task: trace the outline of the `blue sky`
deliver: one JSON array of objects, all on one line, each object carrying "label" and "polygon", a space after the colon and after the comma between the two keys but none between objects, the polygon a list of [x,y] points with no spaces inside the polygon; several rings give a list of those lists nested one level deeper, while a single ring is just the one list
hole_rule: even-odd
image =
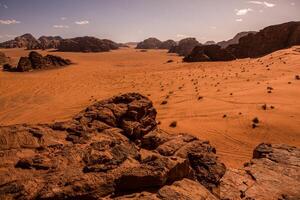
[{"label": "blue sky", "polygon": [[86,35],[110,39],[119,42],[140,41],[151,36],[156,37],[162,40],[170,39],[179,40],[186,36],[195,37],[202,42],[209,40],[219,41],[231,38],[240,31],[257,30],[270,25],[291,21],[300,21],[300,0],[274,0],[260,1],[238,0],[0,0],[0,41],[5,41],[25,33],[31,33],[37,37],[44,35],[59,35],[65,38]]}]

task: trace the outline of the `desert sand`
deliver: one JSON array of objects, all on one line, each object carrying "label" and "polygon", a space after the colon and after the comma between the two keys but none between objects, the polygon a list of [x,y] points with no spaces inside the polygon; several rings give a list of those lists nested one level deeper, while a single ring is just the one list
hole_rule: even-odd
[{"label": "desert sand", "polygon": [[[50,54],[57,55],[72,60],[75,64],[59,69],[21,73],[0,72],[0,125],[6,125],[24,123],[43,123],[64,120],[68,119],[94,101],[104,99],[111,96],[127,92],[139,92],[147,96],[153,101],[158,113],[158,119],[161,123],[160,127],[172,133],[187,132],[209,141],[217,150],[217,154],[228,167],[239,167],[245,162],[251,159],[253,148],[262,142],[283,143],[300,147],[300,81],[295,79],[296,75],[300,73],[300,47],[295,47],[279,51],[258,59],[245,59],[227,62],[182,63],[182,58],[174,54],[169,54],[164,50],[149,50],[145,52],[131,48],[127,48],[103,53],[72,53],[37,51],[43,55]],[[28,51],[21,49],[0,49],[16,63],[21,56],[27,56]],[[259,120],[258,127],[252,128],[252,121],[256,116]],[[175,128],[169,126],[174,121],[178,122]],[[263,104],[267,104],[267,110],[263,109]],[[167,63],[168,59],[174,61]]]}]

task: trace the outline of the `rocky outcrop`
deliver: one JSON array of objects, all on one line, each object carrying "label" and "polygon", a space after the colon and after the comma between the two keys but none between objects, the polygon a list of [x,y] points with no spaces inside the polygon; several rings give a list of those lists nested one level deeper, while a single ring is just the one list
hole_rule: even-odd
[{"label": "rocky outcrop", "polygon": [[253,58],[260,57],[278,50],[290,47],[294,45],[300,45],[300,22],[290,22],[282,24],[267,27],[257,33],[251,33],[245,32],[246,36],[240,38],[238,44],[232,44],[225,48],[221,49],[215,45],[211,45],[200,48],[198,47],[194,49],[191,54],[188,55],[183,59],[188,62],[213,61],[224,61],[233,60],[237,58]]},{"label": "rocky outcrop", "polygon": [[244,31],[246,32],[241,32],[235,35],[233,38],[226,41],[222,41],[217,43],[217,45],[222,46],[220,47],[224,49],[226,48],[230,45],[234,44],[238,44],[239,43],[239,39],[250,34],[255,34],[258,32],[252,31]]},{"label": "rocky outcrop", "polygon": [[249,57],[253,58],[262,56],[273,52],[282,49],[290,47],[294,45],[300,45],[300,22],[289,22],[283,24],[275,25],[267,27],[255,34],[250,34],[244,37],[240,38],[239,44],[230,45],[226,49],[231,52],[238,58],[245,58]]},{"label": "rocky outcrop", "polygon": [[[155,120],[156,111],[148,98],[136,93],[130,93],[97,102],[88,107],[68,121],[45,124],[28,125],[28,124],[5,126],[0,127],[0,199],[125,199],[129,196],[139,198],[143,196],[156,199],[167,199],[179,197],[185,199],[203,196],[208,199],[215,199],[209,190],[218,186],[221,178],[225,172],[225,166],[217,159],[214,148],[206,142],[187,134],[172,135],[159,129]],[[191,187],[197,191],[190,191]]]},{"label": "rocky outcrop", "polygon": [[64,59],[58,56],[50,55],[43,56],[35,51],[31,51],[33,52],[30,52],[28,57],[21,57],[18,63],[17,67],[14,67],[6,65],[3,69],[6,71],[17,72],[23,72],[35,70],[45,69],[59,67],[66,66],[71,64],[71,61],[67,59]]},{"label": "rocky outcrop", "polygon": [[173,47],[169,49],[169,53],[176,53],[181,56],[186,56],[190,54],[194,48],[194,47],[202,45],[194,38],[186,38],[179,41],[178,45],[174,46]]},{"label": "rocky outcrop", "polygon": [[221,47],[217,45],[202,45],[204,46],[199,46],[195,47],[191,53],[183,59],[186,62],[196,62],[215,61],[227,61],[234,60],[236,57],[230,52],[225,49],[221,49]]},{"label": "rocky outcrop", "polygon": [[40,48],[43,49],[57,49],[61,41],[62,40],[64,40],[59,36],[42,36],[38,39],[40,46]]},{"label": "rocky outcrop", "polygon": [[84,37],[78,37],[69,39],[65,39],[61,41],[58,47],[57,46],[58,51],[67,52],[104,52],[116,49],[120,48],[119,47],[119,45],[111,40],[103,39],[102,40],[94,37],[90,37],[86,36]]},{"label": "rocky outcrop", "polygon": [[28,33],[21,36],[16,37],[14,40],[7,41],[2,43],[0,43],[0,48],[25,48],[36,49],[40,48],[39,42],[30,34]]},{"label": "rocky outcrop", "polygon": [[254,199],[258,200],[271,199],[287,199],[292,200],[300,199],[300,150],[299,148],[283,145],[260,144],[260,145],[256,147],[253,153],[253,158],[250,162],[245,164],[244,168],[237,170],[229,169],[221,180],[220,191],[220,196],[224,199]]},{"label": "rocky outcrop", "polygon": [[173,40],[165,40],[167,41],[163,41],[159,47],[159,49],[168,49],[168,50],[172,48],[172,47],[177,45],[177,43]]},{"label": "rocky outcrop", "polygon": [[159,49],[162,44],[162,42],[156,38],[149,38],[137,44],[136,49]]},{"label": "rocky outcrop", "polygon": [[189,134],[170,134],[158,128],[156,121],[156,111],[152,103],[148,98],[137,93],[128,93],[92,104],[69,120],[50,124],[37,124],[33,125],[25,124],[5,126],[0,126],[0,199],[100,199],[109,200],[138,199],[161,200],[186,199],[190,200],[197,199],[215,200],[222,199],[299,199],[300,170],[300,152],[299,148],[282,145],[261,144],[254,151],[252,161],[239,170],[228,170],[217,158],[215,148],[210,145],[208,141],[203,141]]}]

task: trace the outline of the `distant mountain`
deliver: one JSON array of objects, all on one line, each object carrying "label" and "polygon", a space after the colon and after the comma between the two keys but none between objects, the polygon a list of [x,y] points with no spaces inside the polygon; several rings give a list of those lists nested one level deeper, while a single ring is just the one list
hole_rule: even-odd
[{"label": "distant mountain", "polygon": [[238,44],[239,43],[239,39],[243,37],[248,35],[249,34],[254,34],[258,32],[253,31],[249,31],[247,32],[241,32],[234,36],[234,38],[230,39],[230,40],[218,42],[217,45],[221,46],[221,48],[225,48],[229,46],[230,45],[234,44]]},{"label": "distant mountain", "polygon": [[35,39],[31,34],[27,33],[26,34],[19,36],[12,40],[6,41],[7,42],[0,43],[0,47],[3,48],[24,48],[31,47],[32,49],[39,48],[39,44],[38,40]]},{"label": "distant mountain", "polygon": [[100,39],[93,37],[86,36],[84,37],[79,37],[67,39],[63,39],[60,43],[58,47],[57,46],[58,51],[69,52],[102,52],[118,49],[120,45],[110,40],[104,39]]},{"label": "distant mountain", "polygon": [[213,45],[217,43],[214,41],[208,41],[203,44],[205,45]]},{"label": "distant mountain", "polygon": [[30,50],[35,49],[42,49],[57,48],[59,44],[62,39],[60,36],[41,36],[38,40],[30,34],[28,33],[25,34],[20,36],[19,36],[12,40],[7,41],[2,43],[0,43],[0,47],[3,48],[26,48]]},{"label": "distant mountain", "polygon": [[168,50],[172,47],[178,44],[173,40],[160,41],[159,39],[155,38],[152,37],[152,38],[145,39],[144,41],[138,43],[136,47],[136,49],[168,49]]}]

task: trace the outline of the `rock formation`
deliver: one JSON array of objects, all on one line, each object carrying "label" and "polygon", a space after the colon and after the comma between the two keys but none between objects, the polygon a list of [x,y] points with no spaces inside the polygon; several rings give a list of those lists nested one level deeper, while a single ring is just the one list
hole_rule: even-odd
[{"label": "rock formation", "polygon": [[1,43],[0,44],[0,48],[28,48],[28,47],[32,49],[38,49],[40,47],[39,44],[39,42],[30,34],[28,33],[21,36],[17,37],[13,40],[8,41]]},{"label": "rock formation", "polygon": [[224,199],[254,199],[258,200],[271,199],[283,199],[293,200],[300,199],[300,150],[299,148],[283,145],[260,144],[260,145],[256,147],[253,153],[253,158],[250,162],[245,164],[244,168],[238,170],[232,169],[228,169],[221,181],[220,190],[220,196]]},{"label": "rock formation", "polygon": [[137,44],[136,49],[159,49],[162,44],[162,42],[156,38],[149,38]]},{"label": "rock formation", "polygon": [[177,43],[173,40],[165,40],[167,41],[163,41],[159,47],[159,49],[168,49],[168,50],[172,48],[172,47],[177,45]]},{"label": "rock formation", "polygon": [[60,36],[42,36],[38,39],[41,49],[57,49],[57,48],[59,45],[62,39]]},{"label": "rock formation", "polygon": [[191,53],[183,59],[186,62],[196,62],[215,61],[227,61],[234,60],[235,58],[235,56],[230,52],[225,49],[221,49],[221,47],[217,45],[205,45],[203,46],[199,46],[195,47]]},{"label": "rock formation", "polygon": [[222,46],[220,47],[224,49],[226,48],[230,45],[234,44],[238,44],[239,43],[239,39],[250,34],[255,34],[258,32],[252,31],[244,31],[246,32],[241,32],[235,35],[233,38],[226,41],[222,41],[217,43],[217,45]]},{"label": "rock formation", "polygon": [[66,66],[71,64],[71,61],[67,59],[64,59],[58,56],[51,55],[47,55],[43,57],[42,55],[34,51],[30,52],[28,57],[21,57],[16,68],[9,65],[7,65],[3,68],[5,71],[18,72],[23,72],[41,69],[53,68],[58,67]]},{"label": "rock formation", "polygon": [[194,47],[202,45],[194,38],[186,38],[179,41],[178,45],[174,46],[171,49],[170,47],[169,53],[176,53],[181,56],[186,56],[190,54],[194,48]]},{"label": "rock formation", "polygon": [[104,39],[102,40],[94,37],[90,37],[87,36],[83,37],[79,37],[68,39],[63,39],[60,43],[58,47],[57,46],[58,51],[69,52],[104,52],[116,49],[118,49],[118,44],[110,40]]},{"label": "rock formation", "polygon": [[290,47],[294,45],[300,45],[300,22],[289,22],[283,24],[275,25],[267,27],[255,34],[250,34],[244,37],[240,38],[239,44],[230,45],[226,49],[231,52],[238,58],[245,58],[249,57],[253,58],[262,56],[273,52],[282,49]]},{"label": "rock formation", "polygon": [[[152,197],[158,199],[170,199],[169,194],[172,198],[183,197],[194,197],[199,196],[215,198],[209,191],[217,187],[227,168],[216,158],[216,150],[206,141],[202,141],[193,136],[186,134],[172,135],[159,129],[155,120],[156,112],[150,100],[138,93],[130,93],[97,102],[88,107],[68,121],[45,124],[28,125],[28,124],[5,126],[0,127],[0,199],[99,199],[103,198],[110,199],[126,199],[126,195],[133,194]],[[198,190],[193,192],[191,188]]]},{"label": "rock formation", "polygon": [[[200,48],[195,49],[191,54],[186,56],[184,60],[188,62],[203,61],[225,61],[232,60],[238,58],[253,58],[260,57],[278,50],[290,47],[294,45],[300,45],[300,22],[289,22],[287,23],[281,24],[267,27],[255,34],[251,33],[247,33],[247,35],[239,39],[239,43],[230,45],[224,49],[220,49],[213,45],[211,46]],[[211,51],[210,57],[207,54],[207,49],[215,49],[215,51]],[[213,57],[218,58],[213,60]]]}]

